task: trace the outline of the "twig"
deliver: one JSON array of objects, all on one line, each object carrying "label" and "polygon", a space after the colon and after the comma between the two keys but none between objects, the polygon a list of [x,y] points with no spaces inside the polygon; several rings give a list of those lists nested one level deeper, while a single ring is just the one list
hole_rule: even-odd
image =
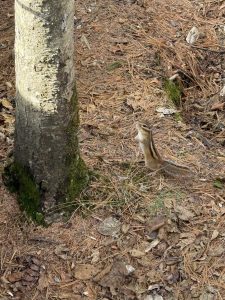
[{"label": "twig", "polygon": [[201,50],[212,52],[220,54],[224,54],[225,52],[225,50],[217,50],[206,48],[193,45],[190,46],[193,48],[195,48]]}]

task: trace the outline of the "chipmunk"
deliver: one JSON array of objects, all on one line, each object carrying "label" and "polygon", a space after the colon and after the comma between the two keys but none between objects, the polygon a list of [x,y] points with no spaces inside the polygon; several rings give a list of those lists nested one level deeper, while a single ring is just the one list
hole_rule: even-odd
[{"label": "chipmunk", "polygon": [[156,148],[153,138],[152,131],[147,125],[139,122],[137,122],[136,126],[138,133],[136,137],[135,136],[135,140],[139,142],[139,145],[144,155],[145,161],[145,165],[151,169],[153,171],[161,170],[168,175],[175,177],[188,177],[192,176],[192,171],[188,167],[181,165],[175,163],[171,161],[165,160],[161,157],[157,149]]}]

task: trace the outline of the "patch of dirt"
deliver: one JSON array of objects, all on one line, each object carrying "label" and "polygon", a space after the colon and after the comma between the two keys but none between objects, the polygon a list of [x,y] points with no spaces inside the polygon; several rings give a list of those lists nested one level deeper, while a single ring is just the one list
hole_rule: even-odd
[{"label": "patch of dirt", "polygon": [[[76,79],[79,96],[81,121],[80,134],[80,145],[83,157],[96,176],[77,201],[79,208],[66,223],[57,223],[47,228],[37,227],[27,222],[18,207],[15,197],[9,194],[1,182],[0,198],[0,299],[71,299],[116,300],[135,299],[141,300],[156,299],[225,299],[224,271],[225,247],[225,188],[224,165],[225,161],[224,98],[218,95],[222,88],[222,78],[224,62],[221,27],[224,22],[225,7],[222,1],[118,1],[78,1],[76,3],[75,29],[76,41]],[[1,1],[0,38],[0,167],[2,172],[13,143],[15,81],[13,51],[14,32],[13,23],[13,1]],[[136,134],[135,120],[148,120],[153,127],[157,147],[164,156],[192,168],[196,176],[188,180],[176,180],[152,173],[139,163],[138,148],[134,138]],[[175,108],[163,89],[163,80],[177,74],[183,87],[181,104],[176,114],[161,116],[157,111],[160,107]],[[119,221],[115,235],[102,235],[99,229],[106,219],[111,217]],[[192,26],[197,26],[202,34],[193,47],[186,43],[186,37]]]}]

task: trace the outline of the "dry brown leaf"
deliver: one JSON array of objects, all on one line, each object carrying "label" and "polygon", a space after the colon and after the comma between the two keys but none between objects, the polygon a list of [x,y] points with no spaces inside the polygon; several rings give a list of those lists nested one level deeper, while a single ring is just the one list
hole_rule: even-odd
[{"label": "dry brown leaf", "polygon": [[15,272],[11,274],[10,273],[7,277],[7,280],[12,283],[19,281],[23,278],[24,273],[22,272]]},{"label": "dry brown leaf", "polygon": [[223,103],[219,102],[214,104],[213,104],[211,108],[211,110],[214,110],[212,111],[217,110],[222,110],[220,111],[224,110],[225,106],[225,105],[224,101]]},{"label": "dry brown leaf", "polygon": [[174,209],[177,214],[178,218],[184,221],[188,221],[192,219],[194,218],[192,217],[196,216],[189,210],[183,206],[180,205],[176,205]]},{"label": "dry brown leaf", "polygon": [[216,230],[214,230],[212,234],[211,241],[217,238],[219,234],[220,233]]},{"label": "dry brown leaf", "polygon": [[100,253],[98,249],[95,250],[94,249],[91,255],[92,258],[91,263],[93,264],[97,263],[100,259]]},{"label": "dry brown leaf", "polygon": [[181,233],[180,236],[180,240],[178,244],[176,245],[178,246],[182,249],[181,250],[183,249],[187,246],[193,243],[194,243],[195,239],[195,235],[191,233]]},{"label": "dry brown leaf", "polygon": [[47,274],[44,272],[43,271],[40,275],[38,282],[37,290],[38,289],[40,291],[42,291],[49,286],[49,283]]},{"label": "dry brown leaf", "polygon": [[130,252],[131,256],[137,258],[139,258],[145,255],[145,252],[141,251],[137,249],[132,249]]},{"label": "dry brown leaf", "polygon": [[5,108],[11,110],[13,109],[12,104],[9,102],[10,101],[5,98],[4,98],[0,100],[0,104]]},{"label": "dry brown leaf", "polygon": [[129,230],[130,228],[130,224],[123,224],[121,228],[122,233],[126,234]]},{"label": "dry brown leaf", "polygon": [[40,269],[40,267],[34,264],[31,264],[30,267],[31,270],[38,272]]},{"label": "dry brown leaf", "polygon": [[99,269],[95,266],[88,264],[79,264],[81,265],[76,265],[74,273],[74,276],[76,279],[87,280],[91,278],[96,275],[99,271]]},{"label": "dry brown leaf", "polygon": [[153,240],[147,248],[146,247],[145,253],[149,252],[150,251],[157,246],[160,242],[160,240],[158,239],[154,239],[156,240]]},{"label": "dry brown leaf", "polygon": [[107,274],[109,273],[112,267],[112,264],[110,264],[106,266],[103,270],[99,272],[100,273],[95,276],[94,281],[98,282],[100,280]]},{"label": "dry brown leaf", "polygon": [[160,228],[166,224],[166,218],[162,216],[158,216],[154,218],[153,218],[149,226],[150,228],[150,232],[158,230]]},{"label": "dry brown leaf", "polygon": [[101,286],[105,287],[109,287],[112,294],[112,295],[116,295],[117,294],[116,289],[117,289],[123,286],[126,278],[129,274],[125,262],[120,259],[117,259],[113,264],[113,265],[109,273],[104,276],[99,283]]},{"label": "dry brown leaf", "polygon": [[1,115],[3,118],[5,124],[12,125],[10,124],[14,123],[15,119],[11,114],[3,113],[1,113]]},{"label": "dry brown leaf", "polygon": [[66,245],[64,244],[57,246],[55,249],[54,253],[60,258],[64,260],[66,260],[70,258],[69,251],[70,251]]},{"label": "dry brown leaf", "polygon": [[214,257],[220,257],[225,251],[224,246],[222,245],[217,245],[217,247],[213,247],[213,246],[209,249],[208,254],[209,256]]},{"label": "dry brown leaf", "polygon": [[23,280],[30,282],[33,282],[37,280],[37,277],[30,276],[29,274],[25,274],[23,277]]}]

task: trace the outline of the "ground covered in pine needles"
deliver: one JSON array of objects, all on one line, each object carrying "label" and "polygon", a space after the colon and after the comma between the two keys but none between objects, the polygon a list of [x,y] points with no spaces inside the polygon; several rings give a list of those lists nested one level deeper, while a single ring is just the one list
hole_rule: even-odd
[{"label": "ground covered in pine needles", "polygon": [[[93,171],[94,177],[89,186],[76,201],[76,210],[67,222],[55,224],[47,228],[38,227],[27,221],[19,209],[14,195],[9,194],[1,182],[0,193],[0,299],[23,299],[120,300],[137,299],[141,300],[196,299],[225,299],[225,113],[225,99],[220,95],[225,67],[224,28],[225,6],[223,1],[119,0],[80,1],[76,2],[75,30],[76,78],[80,104],[80,145],[83,157],[88,167]],[[0,165],[2,173],[13,144],[15,95],[13,47],[14,37],[13,0],[1,1],[0,38]],[[190,179],[173,179],[158,173],[151,173],[139,162],[142,158],[138,153],[138,147],[134,139],[136,132],[135,123],[146,119],[152,125],[157,148],[167,158],[190,167],[195,175]],[[193,45],[187,44],[186,37],[193,25],[200,31],[199,39]],[[175,76],[179,86],[177,90],[168,79]],[[112,225],[107,227],[106,221]]]}]

